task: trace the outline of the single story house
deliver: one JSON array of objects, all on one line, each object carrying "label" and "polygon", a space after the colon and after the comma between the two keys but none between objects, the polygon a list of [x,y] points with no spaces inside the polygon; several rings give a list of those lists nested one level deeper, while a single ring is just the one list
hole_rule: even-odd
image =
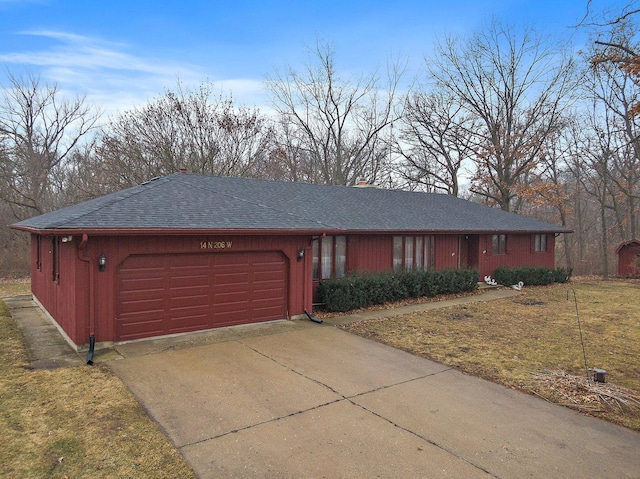
[{"label": "single story house", "polygon": [[640,277],[640,239],[633,239],[631,240],[622,242],[617,246],[616,251],[618,258],[618,275],[622,277]]},{"label": "single story house", "polygon": [[533,266],[554,267],[555,236],[568,230],[558,226],[446,195],[357,187],[338,186],[178,173],[148,181],[142,184],[16,223],[10,227],[31,233],[31,286],[34,298],[58,326],[69,342],[76,348],[125,341],[233,325],[299,317],[314,307],[314,293],[319,281],[355,272],[414,269],[478,268],[480,278],[492,274],[498,266]]}]

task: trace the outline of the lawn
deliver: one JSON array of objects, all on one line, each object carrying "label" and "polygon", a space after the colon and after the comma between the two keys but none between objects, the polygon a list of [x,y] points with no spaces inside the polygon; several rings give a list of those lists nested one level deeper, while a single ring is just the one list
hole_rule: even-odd
[{"label": "lawn", "polygon": [[[5,304],[0,299],[0,477],[23,478],[130,478],[195,478],[193,472],[120,380],[105,366],[85,366],[48,370],[32,370],[20,336]],[[29,290],[28,282],[0,282],[0,298],[18,294],[26,294]]]},{"label": "lawn", "polygon": [[[640,281],[602,281],[582,279],[563,285],[524,288],[521,295],[513,298],[444,308],[432,311],[379,320],[369,320],[343,326],[346,330],[487,379],[640,431]],[[606,369],[606,384],[588,381],[585,369]]]},{"label": "lawn", "polygon": [[0,300],[3,298],[14,296],[30,294],[30,282],[29,278],[15,279],[4,279],[0,278]]}]

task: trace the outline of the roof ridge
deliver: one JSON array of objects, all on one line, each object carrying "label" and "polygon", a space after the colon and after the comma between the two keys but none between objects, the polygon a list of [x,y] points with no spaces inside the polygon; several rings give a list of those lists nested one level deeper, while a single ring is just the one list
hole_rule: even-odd
[{"label": "roof ridge", "polygon": [[[156,184],[151,186],[152,188],[160,184],[160,182],[165,183],[167,179],[174,175],[169,176],[161,177],[155,177],[142,183],[133,186],[107,195],[107,197],[113,196],[114,200],[110,201],[108,200],[104,202],[96,201],[94,207],[80,214],[73,216],[74,221],[78,219],[91,214],[107,206],[111,206],[134,196],[148,190],[150,188],[141,188],[156,182]],[[65,219],[52,224],[49,228],[55,228],[68,222],[70,219]],[[101,198],[105,200],[105,196],[94,198],[97,200]]]},{"label": "roof ridge", "polygon": [[[194,184],[194,182],[190,182],[191,186],[226,197],[232,198],[236,200],[256,206],[274,211],[285,214],[293,218],[308,221],[312,221],[323,227],[331,228],[335,226],[326,224],[314,218],[308,218],[296,215],[288,211],[283,210],[270,206],[262,204],[258,202],[253,202],[247,199],[235,195],[222,192],[212,189],[207,186],[202,186],[198,184]],[[260,179],[256,179],[258,180],[267,181],[271,180]],[[240,177],[229,177],[232,178],[242,178]]]}]

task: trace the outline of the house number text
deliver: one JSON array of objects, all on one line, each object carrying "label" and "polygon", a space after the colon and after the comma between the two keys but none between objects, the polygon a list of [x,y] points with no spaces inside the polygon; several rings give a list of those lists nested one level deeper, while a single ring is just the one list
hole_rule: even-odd
[{"label": "house number text", "polygon": [[202,249],[228,249],[232,247],[232,241],[225,241],[227,242],[221,241],[205,241],[200,243],[201,250]]}]

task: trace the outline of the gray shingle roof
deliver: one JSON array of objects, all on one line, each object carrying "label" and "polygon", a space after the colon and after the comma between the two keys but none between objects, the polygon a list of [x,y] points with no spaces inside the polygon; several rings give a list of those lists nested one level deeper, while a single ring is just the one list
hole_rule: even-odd
[{"label": "gray shingle roof", "polygon": [[51,230],[133,230],[140,229],[183,230],[296,230],[361,232],[376,231],[473,232],[547,232],[552,233],[569,231],[559,226],[463,200],[449,195],[365,188],[272,181],[246,178],[203,176],[190,174],[176,173],[115,193],[110,194],[16,223],[12,227],[22,229]]}]

